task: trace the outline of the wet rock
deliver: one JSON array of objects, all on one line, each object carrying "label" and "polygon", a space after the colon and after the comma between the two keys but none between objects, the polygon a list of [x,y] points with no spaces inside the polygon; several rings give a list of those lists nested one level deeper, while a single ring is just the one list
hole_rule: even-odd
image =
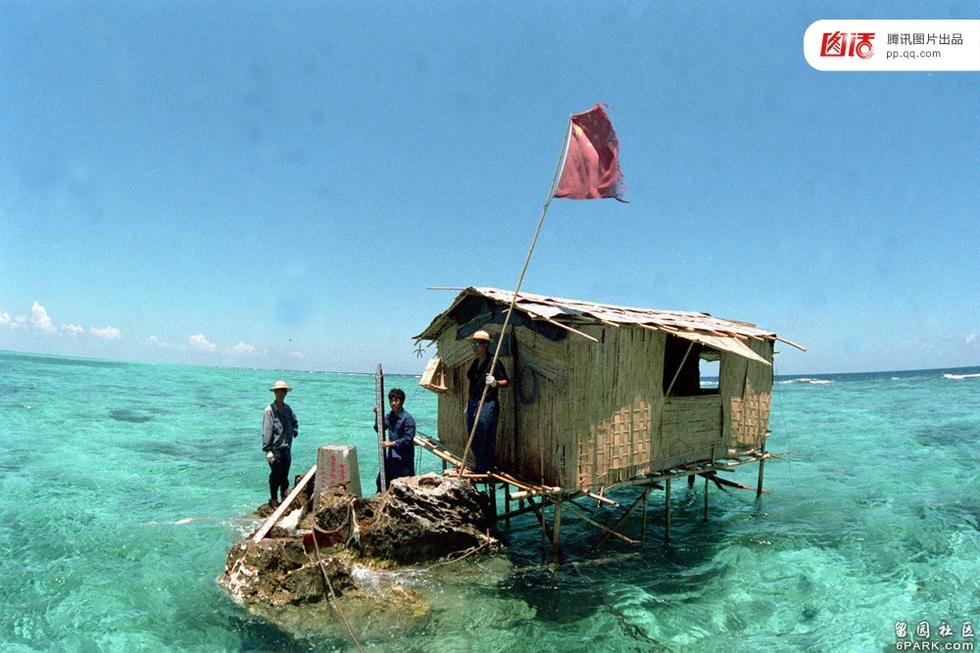
[{"label": "wet rock", "polygon": [[351,573],[353,564],[379,568],[397,564],[416,564],[475,549],[494,550],[502,545],[488,533],[491,527],[487,499],[468,481],[430,474],[420,477],[395,479],[386,493],[375,498],[359,498],[338,487],[324,490],[312,506],[307,502],[304,506],[299,528],[310,531],[304,534],[282,527],[286,520],[281,520],[262,541],[253,542],[251,536],[229,549],[225,570],[219,581],[234,596],[247,605],[275,607],[318,603],[334,596],[352,601],[374,603],[361,593]]},{"label": "wet rock", "polygon": [[468,481],[429,474],[424,476],[396,479],[374,507],[369,521],[362,516],[360,523],[360,549],[365,556],[389,560],[402,564],[432,560],[476,547],[500,545],[489,533],[491,525],[483,498]]},{"label": "wet rock", "polygon": [[249,538],[232,547],[228,554],[225,571],[220,581],[231,593],[245,603],[254,603],[276,606],[320,602],[328,596],[329,590],[323,576],[326,572],[334,592],[339,595],[353,587],[349,567],[336,558],[331,557],[323,558],[322,566],[315,557],[307,554],[299,537],[268,538],[255,542]]}]

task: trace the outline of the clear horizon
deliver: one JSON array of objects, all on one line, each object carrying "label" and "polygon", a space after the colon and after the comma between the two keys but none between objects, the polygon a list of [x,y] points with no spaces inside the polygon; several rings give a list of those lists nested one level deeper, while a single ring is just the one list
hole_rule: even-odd
[{"label": "clear horizon", "polygon": [[[233,370],[262,371],[274,372],[278,374],[311,374],[375,376],[376,370],[364,371],[314,370],[243,367],[186,363],[173,363],[154,361],[115,359],[105,359],[82,356],[43,353],[0,349],[0,355],[18,355],[89,361],[95,363],[149,365],[170,365],[188,367],[220,368]],[[922,372],[941,372],[959,370],[980,370],[980,365],[933,368],[900,369],[878,370],[825,372],[793,373],[782,373],[777,369],[774,378],[796,378],[865,375],[906,374]],[[384,370],[384,375],[417,378],[421,376],[421,372],[401,372]],[[710,375],[702,378],[711,379],[718,379]]]}]

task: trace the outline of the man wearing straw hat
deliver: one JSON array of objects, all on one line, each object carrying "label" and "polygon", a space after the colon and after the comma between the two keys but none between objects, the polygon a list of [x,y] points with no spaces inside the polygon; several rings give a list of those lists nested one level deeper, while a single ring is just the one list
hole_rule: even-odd
[{"label": "man wearing straw hat", "polygon": [[[498,359],[492,373],[489,369],[492,359],[489,353],[490,336],[487,331],[479,330],[467,338],[472,344],[476,357],[466,373],[469,383],[469,397],[466,413],[467,432],[473,434],[471,447],[475,459],[474,472],[483,473],[491,471],[494,466],[497,430],[499,414],[498,389],[508,385],[508,378],[501,362]],[[478,421],[476,415],[483,393],[486,386],[486,394]],[[478,424],[474,433],[474,420]]]},{"label": "man wearing straw hat", "polygon": [[274,509],[280,506],[277,491],[281,493],[281,499],[285,499],[289,491],[289,472],[291,464],[291,442],[298,434],[298,421],[295,414],[289,405],[284,402],[285,395],[292,390],[284,381],[279,380],[270,389],[275,395],[274,401],[264,409],[262,434],[263,440],[262,450],[266,452],[266,458],[270,466],[269,484],[270,494],[270,506]]}]

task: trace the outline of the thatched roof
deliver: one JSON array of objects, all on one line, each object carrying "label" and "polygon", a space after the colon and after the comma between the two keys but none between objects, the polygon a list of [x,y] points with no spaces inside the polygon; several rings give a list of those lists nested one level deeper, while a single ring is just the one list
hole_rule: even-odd
[{"label": "thatched roof", "polygon": [[[521,292],[517,298],[515,309],[534,321],[543,321],[590,339],[596,340],[578,330],[583,326],[589,325],[618,327],[631,326],[663,331],[669,334],[699,343],[716,350],[729,352],[768,365],[767,361],[753,351],[744,342],[748,340],[778,340],[776,333],[760,329],[749,323],[718,318],[705,313],[643,309],[564,299]],[[415,340],[436,341],[445,329],[459,324],[455,309],[475,296],[509,308],[514,292],[496,289],[471,287],[462,290],[450,307],[435,318]]]}]

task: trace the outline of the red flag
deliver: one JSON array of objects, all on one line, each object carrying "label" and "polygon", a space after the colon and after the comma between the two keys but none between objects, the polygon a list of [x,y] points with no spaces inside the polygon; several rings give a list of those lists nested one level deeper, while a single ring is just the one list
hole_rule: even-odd
[{"label": "red flag", "polygon": [[621,201],[626,188],[618,161],[619,142],[608,116],[601,103],[586,112],[573,115],[571,119],[571,132],[559,183],[554,196],[558,198],[581,199],[614,198]]}]

